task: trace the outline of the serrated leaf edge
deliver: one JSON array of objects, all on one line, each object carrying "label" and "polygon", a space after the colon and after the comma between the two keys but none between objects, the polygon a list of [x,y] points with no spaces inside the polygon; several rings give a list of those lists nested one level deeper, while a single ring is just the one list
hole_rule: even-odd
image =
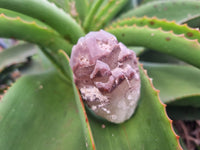
[{"label": "serrated leaf edge", "polygon": [[160,91],[161,90],[156,89],[153,84],[151,77],[150,79],[147,73],[147,70],[143,68],[143,64],[140,64],[140,67],[144,73],[150,84],[152,88],[156,95],[156,96],[158,99],[160,103],[163,107],[163,111],[165,112],[165,115],[168,120],[170,124],[170,127],[174,135],[177,140],[178,146],[180,147],[177,147],[181,150],[183,150],[180,144],[179,140],[180,136],[177,135],[174,129],[172,124],[173,122],[174,121],[170,119],[166,111],[166,107],[167,105],[162,102],[159,95]]}]

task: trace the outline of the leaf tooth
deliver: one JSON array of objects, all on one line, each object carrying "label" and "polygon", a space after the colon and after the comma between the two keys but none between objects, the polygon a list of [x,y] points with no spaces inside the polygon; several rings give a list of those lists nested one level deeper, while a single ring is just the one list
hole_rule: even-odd
[{"label": "leaf tooth", "polygon": [[185,23],[181,25],[184,27],[188,27],[187,23]]},{"label": "leaf tooth", "polygon": [[7,16],[3,13],[1,13],[0,16],[1,17],[6,19],[15,21],[19,21],[26,24],[28,24],[32,25],[30,24],[34,25],[39,28],[43,29],[47,29],[47,27],[46,26],[42,26],[36,23],[36,21],[34,21],[34,20],[30,22],[31,21],[27,21],[23,19],[19,16],[13,17]]},{"label": "leaf tooth", "polygon": [[3,95],[0,95],[0,103],[3,97]]},{"label": "leaf tooth", "polygon": [[[151,78],[149,78],[148,74],[146,69],[143,68],[143,65],[140,65],[146,76],[146,78],[147,76],[151,86],[159,98],[158,94],[160,93],[158,93],[156,88],[154,86]],[[162,103],[161,99],[160,102],[161,103]]]},{"label": "leaf tooth", "polygon": [[169,30],[171,31],[167,31],[170,33],[174,34],[173,30]]},{"label": "leaf tooth", "polygon": [[[169,21],[168,20],[164,18],[165,19],[160,20],[164,22],[165,22]],[[158,18],[157,17],[157,19],[158,19]]]},{"label": "leaf tooth", "polygon": [[144,19],[148,19],[148,18],[145,14],[143,17]]},{"label": "leaf tooth", "polygon": [[167,105],[168,104],[163,103],[162,104],[166,109]]},{"label": "leaf tooth", "polygon": [[181,139],[180,138],[180,136],[176,135],[177,140]]},{"label": "leaf tooth", "polygon": [[153,18],[147,17],[147,19],[153,19],[151,20],[159,19],[155,16],[151,17]]},{"label": "leaf tooth", "polygon": [[[194,44],[198,45],[200,45],[199,41],[197,40],[199,39],[195,39],[191,41],[194,41]],[[194,45],[194,46],[195,46],[196,45]]]},{"label": "leaf tooth", "polygon": [[175,20],[171,20],[173,21],[169,21],[169,23],[177,24]]},{"label": "leaf tooth", "polygon": [[[157,29],[163,31],[162,27],[158,27]],[[173,32],[173,31],[172,30],[172,32]]]},{"label": "leaf tooth", "polygon": [[7,91],[8,90],[4,90],[3,93],[5,94]]},{"label": "leaf tooth", "polygon": [[[163,109],[164,112],[166,117],[169,122],[171,130],[173,133],[177,141],[179,147],[177,148],[181,150],[182,150],[179,140],[179,137],[176,133],[174,129],[172,124],[173,120],[170,119],[166,111],[166,107],[167,105],[163,103],[160,99],[159,94],[157,91],[156,94],[160,103],[161,103],[164,108]],[[151,78],[148,77],[147,70],[146,71],[143,67],[143,64],[140,64],[141,68],[145,74],[145,75],[148,79],[150,82],[151,86],[153,89],[154,91],[155,89],[155,88],[151,81],[149,79]]]},{"label": "leaf tooth", "polygon": [[183,33],[176,36],[182,37],[185,37],[185,33],[184,35]]},{"label": "leaf tooth", "polygon": [[183,150],[182,149],[182,148],[179,141],[180,136],[178,136],[174,129],[172,124],[173,122],[174,121],[170,119],[166,111],[166,107],[165,109],[165,111],[168,121],[169,119],[170,127],[171,129],[175,136],[175,137],[177,140],[179,147],[179,149]]},{"label": "leaf tooth", "polygon": [[130,17],[125,20],[129,20],[129,21],[133,18]]},{"label": "leaf tooth", "polygon": [[[124,26],[125,28],[128,27],[129,27],[126,23]],[[119,27],[121,26],[117,25],[118,28],[121,28]]]},{"label": "leaf tooth", "polygon": [[133,27],[137,27],[137,25],[135,24],[133,24]]},{"label": "leaf tooth", "polygon": [[22,19],[18,16],[17,15],[16,20],[20,20]]},{"label": "leaf tooth", "polygon": [[1,12],[0,17],[5,17],[5,15],[6,14],[2,13]]}]

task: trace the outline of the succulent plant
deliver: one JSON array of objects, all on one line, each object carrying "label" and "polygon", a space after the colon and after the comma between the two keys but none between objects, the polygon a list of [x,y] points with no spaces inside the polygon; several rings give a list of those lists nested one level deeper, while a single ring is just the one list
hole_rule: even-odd
[{"label": "succulent plant", "polygon": [[168,1],[150,0],[59,0],[27,0],[0,0],[0,37],[5,38],[13,38],[21,41],[9,48],[0,52],[0,149],[7,150],[40,150],[89,149],[105,150],[116,149],[134,149],[138,150],[143,149],[153,150],[158,149],[171,150],[184,148],[184,144],[180,145],[179,136],[174,132],[171,119],[199,119],[200,77],[200,34],[198,29],[200,1],[172,0]]}]

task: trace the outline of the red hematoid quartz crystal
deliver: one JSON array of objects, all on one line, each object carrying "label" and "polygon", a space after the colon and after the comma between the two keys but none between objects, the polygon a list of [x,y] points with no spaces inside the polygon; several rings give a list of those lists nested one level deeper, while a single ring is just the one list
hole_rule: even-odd
[{"label": "red hematoid quartz crystal", "polygon": [[134,112],[140,95],[140,81],[139,70],[136,56],[134,52],[130,50],[124,45],[117,41],[116,37],[109,33],[101,30],[97,32],[91,32],[84,37],[80,38],[77,44],[73,47],[71,57],[70,64],[72,68],[74,75],[74,79],[77,86],[80,90],[82,97],[95,114],[115,123],[121,123],[130,118]]}]

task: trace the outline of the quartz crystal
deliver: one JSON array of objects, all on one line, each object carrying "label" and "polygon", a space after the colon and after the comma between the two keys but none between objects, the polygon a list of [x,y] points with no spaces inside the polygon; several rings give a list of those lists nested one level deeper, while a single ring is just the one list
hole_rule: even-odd
[{"label": "quartz crystal", "polygon": [[95,114],[104,118],[111,122],[116,123],[121,123],[130,118],[134,112],[136,108],[140,94],[140,78],[138,65],[138,61],[134,52],[130,50],[123,44],[117,41],[116,37],[109,33],[104,31],[105,30],[101,30],[97,32],[89,32],[86,36],[79,39],[77,44],[73,47],[70,62],[74,75],[74,80],[76,84],[80,91],[82,97],[88,106]]}]

